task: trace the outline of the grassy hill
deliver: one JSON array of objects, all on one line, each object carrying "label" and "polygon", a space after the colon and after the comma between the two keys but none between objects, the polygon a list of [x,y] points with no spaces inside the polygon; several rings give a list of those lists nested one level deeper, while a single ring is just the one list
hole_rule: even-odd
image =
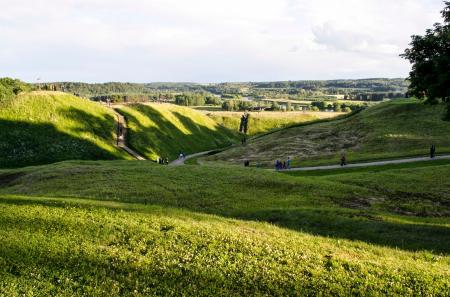
[{"label": "grassy hill", "polygon": [[149,159],[155,160],[158,157],[168,157],[172,160],[178,157],[180,151],[187,154],[224,147],[232,144],[237,138],[236,134],[229,130],[217,124],[216,122],[200,112],[190,108],[169,104],[136,104],[117,107],[117,110],[126,117],[129,129],[128,134],[128,141],[129,145]]},{"label": "grassy hill", "polygon": [[[248,135],[256,135],[267,132],[272,130],[284,128],[296,124],[322,119],[330,118],[343,114],[341,113],[319,112],[251,112],[250,117],[249,128]],[[239,131],[240,121],[243,112],[205,112],[208,116],[221,125],[233,131]]]},{"label": "grassy hill", "polygon": [[450,230],[449,211],[450,163],[446,161],[379,167],[375,173],[370,169],[312,176],[293,176],[249,168],[195,166],[163,167],[147,162],[114,162],[71,161],[52,165],[0,171],[0,291],[7,295],[35,294],[50,295],[97,295],[110,296],[177,295],[181,294],[201,296],[260,295],[358,295],[445,296],[450,288]]},{"label": "grassy hill", "polygon": [[217,161],[237,163],[241,163],[246,159],[271,166],[276,159],[286,159],[289,155],[294,161],[294,165],[315,165],[337,163],[341,152],[346,152],[349,162],[356,161],[393,158],[428,154],[430,144],[435,144],[439,153],[450,152],[450,122],[442,120],[445,110],[445,105],[425,105],[415,100],[410,99],[406,100],[398,100],[379,104],[348,118],[291,128],[264,136],[251,141],[245,146],[240,146],[210,157],[206,158],[207,161]]},{"label": "grassy hill", "polygon": [[11,100],[0,103],[0,167],[17,167],[36,164],[42,164],[71,159],[108,159],[127,158],[126,154],[114,145],[116,129],[114,113],[106,108],[90,101],[59,92],[32,92],[19,95]]}]

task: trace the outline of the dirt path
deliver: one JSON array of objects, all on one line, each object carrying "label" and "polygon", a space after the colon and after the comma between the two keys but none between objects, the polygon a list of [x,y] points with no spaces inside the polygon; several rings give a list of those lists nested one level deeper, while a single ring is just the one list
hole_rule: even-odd
[{"label": "dirt path", "polygon": [[121,148],[136,159],[139,160],[146,160],[146,159],[133,150],[129,148],[126,144],[126,140],[125,142],[127,131],[127,127],[125,119],[122,115],[112,108],[113,112],[116,114],[117,120],[117,146]]},{"label": "dirt path", "polygon": [[392,164],[413,163],[411,162],[429,161],[446,159],[450,159],[450,155],[443,155],[437,156],[433,159],[429,157],[422,157],[410,158],[391,160],[360,163],[349,164],[344,166],[336,165],[321,166],[313,167],[308,167],[292,168],[289,170],[281,170],[284,171],[303,171],[326,170],[335,169],[350,168],[354,168],[365,167],[378,166]]},{"label": "dirt path", "polygon": [[206,151],[193,154],[189,155],[188,155],[184,158],[180,159],[180,158],[173,161],[168,165],[172,166],[179,166],[184,165],[184,162],[189,159],[206,155],[210,153],[216,151],[214,150],[208,150],[210,151]]}]

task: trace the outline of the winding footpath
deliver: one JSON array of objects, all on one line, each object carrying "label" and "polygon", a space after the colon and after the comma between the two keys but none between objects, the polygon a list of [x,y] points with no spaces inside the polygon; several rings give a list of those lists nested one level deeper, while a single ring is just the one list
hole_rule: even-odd
[{"label": "winding footpath", "polygon": [[129,154],[138,160],[146,160],[145,158],[127,146],[125,141],[127,132],[127,127],[126,122],[124,117],[113,108],[112,109],[115,114],[117,118],[117,146],[124,150]]},{"label": "winding footpath", "polygon": [[173,161],[168,165],[172,166],[179,166],[184,165],[184,162],[189,159],[202,156],[207,155],[210,153],[216,151],[214,150],[208,150],[210,151],[206,151],[193,154],[189,155],[188,155],[184,158],[179,158]]},{"label": "winding footpath", "polygon": [[[393,164],[400,164],[418,162],[438,160],[450,159],[450,155],[441,155],[434,158],[426,157],[420,157],[408,158],[389,160],[369,162],[359,163],[351,163],[344,166],[336,165],[332,165],[309,167],[297,167],[285,170],[280,170],[281,172],[292,171],[305,171],[328,170],[350,168],[360,168]],[[122,115],[113,108],[111,109],[115,114],[117,118],[117,146],[121,148],[136,159],[139,160],[146,160],[145,158],[127,146],[125,141],[127,132],[127,127],[125,119]],[[179,158],[173,161],[168,165],[172,166],[182,166],[186,160],[207,155],[218,150],[209,150],[188,155],[184,158]]]},{"label": "winding footpath", "polygon": [[[450,159],[450,155],[440,155],[432,159],[429,157],[420,157],[408,158],[389,160],[369,162],[359,163],[351,163],[344,166],[336,165],[332,165],[309,167],[297,167],[286,170],[280,170],[280,172],[299,171],[304,171],[327,170],[339,169],[352,168],[358,168],[396,164],[411,163],[418,162],[439,160]],[[188,155],[182,159],[176,159],[169,164],[172,166],[182,166],[186,160],[207,155],[215,151],[216,150],[211,150]],[[274,170],[275,169],[269,169]]]},{"label": "winding footpath", "polygon": [[313,167],[305,167],[293,168],[286,170],[280,170],[285,172],[288,171],[303,171],[326,170],[338,169],[349,168],[353,168],[366,167],[386,165],[393,164],[412,163],[414,162],[429,161],[446,159],[450,159],[450,155],[441,155],[436,157],[432,159],[429,157],[421,157],[409,158],[390,160],[370,162],[348,164],[344,166],[336,165],[319,166]]}]

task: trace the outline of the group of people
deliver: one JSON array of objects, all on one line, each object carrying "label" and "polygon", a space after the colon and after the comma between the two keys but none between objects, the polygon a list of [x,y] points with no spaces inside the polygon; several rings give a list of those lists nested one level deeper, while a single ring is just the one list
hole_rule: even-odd
[{"label": "group of people", "polygon": [[276,160],[275,165],[275,170],[278,171],[283,170],[287,170],[291,169],[291,160],[289,156],[286,161],[284,161]]},{"label": "group of people", "polygon": [[156,161],[158,164],[163,165],[169,165],[169,160],[166,156],[166,158],[158,157]]},{"label": "group of people", "polygon": [[[287,170],[291,169],[291,160],[289,156],[286,161],[284,161],[276,160],[275,165],[275,170],[278,171],[283,170]],[[340,166],[343,166],[342,167],[347,165],[347,158],[345,152],[343,152],[340,157]],[[435,158],[436,151],[436,147],[433,143],[430,148],[430,158]],[[245,168],[250,166],[250,161],[245,159],[244,164]],[[185,158],[184,154],[180,152],[180,158]],[[259,167],[258,165],[257,163],[257,167]]]},{"label": "group of people", "polygon": [[186,157],[185,153],[184,153],[180,151],[179,155],[179,159],[185,159]]}]

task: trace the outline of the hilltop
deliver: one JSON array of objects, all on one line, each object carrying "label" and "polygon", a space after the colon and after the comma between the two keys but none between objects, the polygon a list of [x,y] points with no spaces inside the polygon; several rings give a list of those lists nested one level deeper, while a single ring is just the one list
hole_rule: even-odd
[{"label": "hilltop", "polygon": [[18,167],[39,164],[45,164],[64,160],[81,159],[101,160],[129,158],[125,152],[115,146],[116,136],[116,117],[112,110],[91,101],[60,92],[30,92],[21,94],[9,100],[0,103],[0,167]]},{"label": "hilltop", "polygon": [[167,157],[171,160],[176,159],[181,151],[187,154],[221,148],[228,146],[237,141],[238,138],[236,133],[220,125],[203,113],[186,107],[169,104],[148,103],[146,104],[134,104],[116,107],[117,111],[124,115],[127,121],[129,130],[127,138],[129,146],[133,148],[149,159],[154,160],[159,157]]},{"label": "hilltop", "polygon": [[347,157],[350,161],[361,161],[377,159],[385,159],[428,154],[429,146],[434,143],[440,153],[450,152],[450,123],[443,120],[445,112],[445,105],[425,105],[417,100],[409,99],[403,99],[381,103],[351,116],[340,119],[302,125],[272,133],[249,141],[247,145],[233,148],[216,155],[208,157],[204,160],[236,163],[240,164],[247,159],[254,163],[259,163],[271,166],[276,159],[286,159],[289,155],[294,161],[294,165],[318,165],[338,162],[341,152],[346,152]]}]

